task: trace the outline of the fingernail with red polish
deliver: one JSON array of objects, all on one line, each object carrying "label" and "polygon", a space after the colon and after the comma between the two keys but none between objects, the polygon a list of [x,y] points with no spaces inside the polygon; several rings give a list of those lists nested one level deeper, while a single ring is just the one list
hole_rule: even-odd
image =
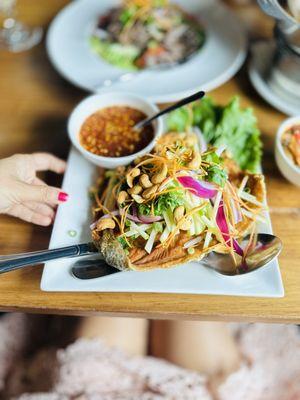
[{"label": "fingernail with red polish", "polygon": [[67,201],[69,196],[68,194],[64,192],[60,192],[58,196],[58,200],[62,202],[66,202]]}]

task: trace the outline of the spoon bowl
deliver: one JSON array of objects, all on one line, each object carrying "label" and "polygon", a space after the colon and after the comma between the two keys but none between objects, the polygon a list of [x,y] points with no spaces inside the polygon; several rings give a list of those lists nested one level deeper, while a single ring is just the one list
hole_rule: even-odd
[{"label": "spoon bowl", "polygon": [[74,278],[85,280],[98,278],[120,272],[119,270],[108,265],[105,260],[101,258],[101,255],[96,255],[96,256],[80,259],[74,264],[71,270],[71,274]]},{"label": "spoon bowl", "polygon": [[[214,270],[221,274],[231,276],[241,275],[253,272],[268,265],[274,258],[278,256],[282,249],[282,241],[274,235],[261,233],[257,235],[257,241],[255,246],[248,252],[244,258],[238,255],[235,255],[235,261],[231,255],[227,253],[226,254],[213,252],[210,253],[200,262],[205,266]],[[242,244],[242,248],[246,248],[250,238],[250,235],[244,238]]]}]

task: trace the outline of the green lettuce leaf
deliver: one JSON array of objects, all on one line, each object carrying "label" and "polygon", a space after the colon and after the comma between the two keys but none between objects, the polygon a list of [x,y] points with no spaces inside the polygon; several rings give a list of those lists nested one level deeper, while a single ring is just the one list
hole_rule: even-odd
[{"label": "green lettuce leaf", "polygon": [[93,52],[101,56],[105,60],[110,63],[118,67],[130,70],[136,70],[137,68],[134,63],[135,60],[139,54],[139,50],[137,47],[130,45],[124,46],[117,43],[110,43],[106,41],[102,40],[94,36],[90,38],[90,46]]},{"label": "green lettuce leaf", "polygon": [[257,127],[257,122],[255,116],[250,108],[245,109],[241,109],[239,105],[239,100],[235,97],[223,110],[222,116],[216,128],[215,137],[213,144],[217,146],[225,144],[232,157],[239,165],[244,170],[248,170],[252,172],[257,172],[259,168],[261,159],[261,150],[262,146],[260,138],[260,132]]},{"label": "green lettuce leaf", "polygon": [[191,124],[190,114],[189,113],[187,108],[186,107],[182,107],[175,110],[169,114],[167,120],[167,124],[168,130],[173,131],[182,132],[186,130]]},{"label": "green lettuce leaf", "polygon": [[[192,125],[198,126],[202,132],[205,139],[208,143],[214,146],[226,145],[227,150],[240,167],[241,169],[256,173],[260,167],[262,148],[260,137],[260,133],[257,126],[257,122],[252,110],[249,108],[244,109],[240,108],[238,97],[234,97],[226,106],[215,105],[210,97],[206,97],[199,101],[195,102],[192,108],[193,114],[193,118]],[[167,125],[169,129],[177,131],[185,131],[191,124],[187,106],[170,113],[167,120]]]}]

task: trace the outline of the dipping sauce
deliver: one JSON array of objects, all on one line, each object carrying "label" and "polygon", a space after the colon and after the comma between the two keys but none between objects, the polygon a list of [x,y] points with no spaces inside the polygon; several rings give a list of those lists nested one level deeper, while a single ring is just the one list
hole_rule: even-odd
[{"label": "dipping sauce", "polygon": [[283,134],[281,138],[281,142],[284,150],[287,156],[293,161],[296,166],[300,167],[300,124],[296,124],[287,129]]},{"label": "dipping sauce", "polygon": [[113,106],[101,109],[88,117],[83,124],[80,131],[80,142],[83,147],[90,152],[99,156],[114,157],[120,157],[130,155],[139,151],[146,147],[153,139],[154,135],[153,125],[149,125],[140,130],[133,129],[134,125],[147,117],[146,114],[136,109],[124,106]]}]

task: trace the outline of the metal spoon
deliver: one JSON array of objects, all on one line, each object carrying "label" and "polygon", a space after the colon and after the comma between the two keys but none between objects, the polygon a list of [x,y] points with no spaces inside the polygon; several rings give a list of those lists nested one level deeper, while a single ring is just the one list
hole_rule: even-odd
[{"label": "metal spoon", "polygon": [[[270,234],[258,234],[256,247],[249,252],[244,260],[240,257],[236,260],[239,264],[235,264],[230,254],[224,254],[213,252],[210,253],[200,262],[206,267],[214,270],[222,275],[233,276],[247,274],[266,266],[277,256],[278,256],[282,248],[282,241],[277,237]],[[86,260],[85,265],[81,265],[82,261],[78,261],[72,268],[72,273],[76,278],[83,279],[93,279],[118,271],[106,264],[104,260],[96,259],[91,260]],[[248,236],[244,238],[242,245],[245,248],[250,237]]]},{"label": "metal spoon", "polygon": [[204,91],[199,91],[181,100],[170,106],[165,108],[154,115],[143,120],[137,123],[133,128],[138,130],[141,129],[159,117],[179,108],[196,100],[200,99],[204,97],[205,93]]},{"label": "metal spoon", "polygon": [[71,274],[76,278],[84,280],[93,279],[120,272],[119,270],[110,266],[106,263],[104,259],[98,258],[100,256],[86,259],[81,259],[77,260],[71,269]]},{"label": "metal spoon", "polygon": [[[205,266],[215,270],[220,274],[233,276],[252,272],[265,266],[279,254],[282,248],[282,241],[277,237],[270,234],[257,234],[257,244],[247,256],[244,261],[240,256],[237,265],[233,262],[232,257],[227,254],[221,254],[213,252],[200,261]],[[46,261],[68,257],[76,257],[98,253],[93,243],[86,243],[62,248],[34,252],[0,257],[0,274],[25,267],[39,264]],[[76,264],[72,270],[72,274],[81,279],[89,279],[103,276],[113,272],[112,270],[100,256],[91,261],[85,260],[86,262],[82,264]],[[245,237],[243,244],[247,244],[249,237]]]},{"label": "metal spoon", "polygon": [[[257,235],[257,241],[255,247],[249,251],[244,259],[236,254],[236,265],[231,255],[227,253],[223,254],[214,252],[210,253],[200,262],[206,266],[214,270],[221,274],[232,276],[245,274],[253,272],[268,265],[274,258],[278,256],[282,249],[282,241],[277,237],[270,234],[261,233]],[[250,237],[249,235],[244,238],[241,247],[245,249],[249,241]]]}]

